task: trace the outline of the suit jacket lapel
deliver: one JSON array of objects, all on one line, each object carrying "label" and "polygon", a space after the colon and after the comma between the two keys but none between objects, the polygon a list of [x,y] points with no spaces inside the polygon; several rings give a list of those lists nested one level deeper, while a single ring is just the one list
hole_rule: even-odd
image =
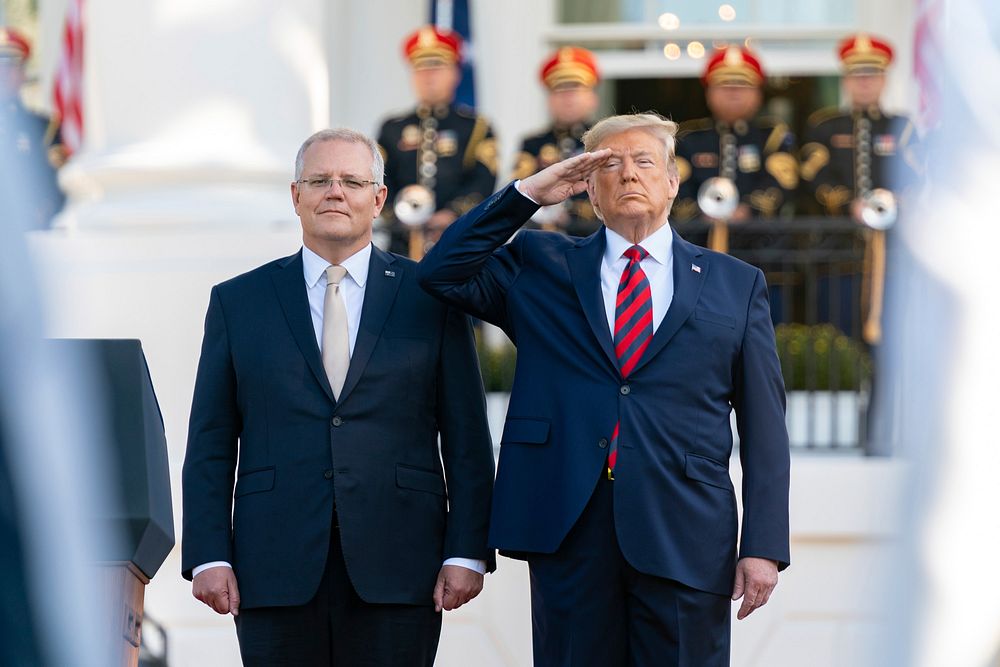
[{"label": "suit jacket lapel", "polygon": [[[633,371],[633,374],[655,356],[673,337],[684,323],[692,314],[710,268],[709,258],[703,254],[700,248],[683,240],[674,230],[672,243],[674,292],[670,307],[657,329],[650,344]],[[694,270],[696,265],[701,271]]]},{"label": "suit jacket lapel", "polygon": [[575,290],[586,318],[595,336],[614,368],[618,369],[618,362],[614,352],[613,340],[609,329],[600,280],[601,265],[606,244],[604,227],[566,251],[567,262]]},{"label": "suit jacket lapel", "polygon": [[310,369],[331,401],[335,400],[322,362],[311,317],[304,276],[302,256],[300,252],[282,261],[279,268],[271,276],[279,301],[292,334]]},{"label": "suit jacket lapel", "polygon": [[379,249],[373,245],[372,249],[358,334],[345,382],[339,399],[342,403],[357,384],[364,371],[374,349],[391,309],[401,283],[404,279],[405,266],[397,262],[392,255]]}]

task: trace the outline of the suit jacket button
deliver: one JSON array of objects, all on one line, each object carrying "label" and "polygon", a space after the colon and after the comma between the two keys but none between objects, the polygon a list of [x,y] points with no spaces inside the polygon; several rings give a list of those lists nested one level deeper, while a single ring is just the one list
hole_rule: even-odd
[{"label": "suit jacket button", "polygon": [[624,385],[620,387],[620,391],[621,395],[626,395],[630,394],[630,386],[628,385]]},{"label": "suit jacket button", "polygon": [[343,424],[343,419],[339,416],[335,416],[331,421],[331,423],[334,427],[338,427]]},{"label": "suit jacket button", "polygon": [[601,438],[598,443],[599,448],[606,448],[608,444],[608,440],[605,438]]},{"label": "suit jacket button", "polygon": [[324,478],[328,480],[333,478],[333,471],[329,469],[326,469],[323,474]]}]

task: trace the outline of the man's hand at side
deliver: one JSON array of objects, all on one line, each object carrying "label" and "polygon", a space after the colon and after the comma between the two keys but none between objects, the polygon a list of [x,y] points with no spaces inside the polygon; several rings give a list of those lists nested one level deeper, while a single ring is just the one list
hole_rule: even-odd
[{"label": "man's hand at side", "polygon": [[235,575],[231,567],[220,566],[210,568],[201,572],[193,578],[192,587],[192,592],[195,598],[206,604],[219,614],[231,613],[235,618],[239,612],[240,598]]},{"label": "man's hand at side", "polygon": [[760,558],[747,557],[739,560],[736,570],[732,600],[744,599],[737,615],[738,620],[742,620],[756,609],[763,606],[768,600],[778,581],[778,567],[774,561]]},{"label": "man's hand at side", "polygon": [[484,576],[476,571],[457,565],[444,565],[440,570],[434,590],[433,597],[436,612],[443,610],[450,611],[456,609],[477,596],[483,588]]}]

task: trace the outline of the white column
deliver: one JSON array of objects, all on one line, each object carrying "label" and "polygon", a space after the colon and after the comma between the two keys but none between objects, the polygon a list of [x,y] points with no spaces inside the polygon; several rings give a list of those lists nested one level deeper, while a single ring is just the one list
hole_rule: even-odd
[{"label": "white column", "polygon": [[[477,70],[477,102],[479,111],[488,116],[499,136],[500,150],[500,178],[506,178],[513,166],[514,157],[524,136],[539,131],[549,122],[545,104],[545,92],[539,80],[538,72],[543,60],[553,49],[546,39],[546,33],[553,27],[556,14],[556,0],[505,0],[501,2],[471,0],[474,37],[476,42]],[[499,180],[498,185],[503,186],[505,181]]]},{"label": "white column", "polygon": [[287,0],[279,4],[261,0],[154,0],[136,2],[116,1],[85,4],[85,146],[62,171],[61,181],[69,196],[69,206],[56,225],[77,230],[144,226],[267,225],[292,219],[287,195],[295,150],[304,137],[327,124],[329,117],[329,85],[325,36],[326,3],[321,0]]},{"label": "white column", "polygon": [[410,83],[409,70],[402,51],[402,42],[408,34],[427,22],[429,4],[424,0],[405,2],[359,2],[355,0],[328,0],[327,41],[330,82],[330,125],[347,126],[374,136],[386,116],[400,113],[416,105]]}]

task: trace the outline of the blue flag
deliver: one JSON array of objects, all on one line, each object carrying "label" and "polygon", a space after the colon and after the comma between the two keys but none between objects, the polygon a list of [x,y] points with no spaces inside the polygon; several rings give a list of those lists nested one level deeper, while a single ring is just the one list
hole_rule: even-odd
[{"label": "blue flag", "polygon": [[462,58],[462,80],[456,92],[456,102],[475,108],[474,61],[470,9],[468,0],[430,0],[431,23],[440,29],[448,29],[459,33],[463,39]]}]

